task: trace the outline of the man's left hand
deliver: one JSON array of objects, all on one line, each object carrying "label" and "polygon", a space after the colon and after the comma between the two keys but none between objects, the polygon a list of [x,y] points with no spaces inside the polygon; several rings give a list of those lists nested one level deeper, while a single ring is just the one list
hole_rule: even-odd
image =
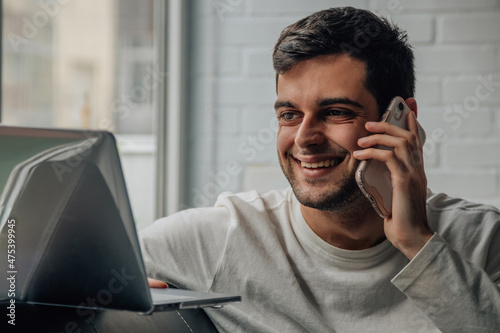
[{"label": "man's left hand", "polygon": [[[411,260],[422,248],[433,235],[428,224],[426,212],[427,182],[423,164],[423,155],[422,144],[419,139],[416,116],[413,110],[408,116],[408,131],[397,126],[384,122],[367,122],[365,126],[367,130],[375,134],[359,139],[357,144],[364,149],[355,153],[355,157],[362,160],[367,159],[374,159],[385,163],[391,174],[391,180],[393,191],[392,214],[384,218],[384,231],[388,240]],[[375,149],[376,144],[392,148],[393,150]]]}]

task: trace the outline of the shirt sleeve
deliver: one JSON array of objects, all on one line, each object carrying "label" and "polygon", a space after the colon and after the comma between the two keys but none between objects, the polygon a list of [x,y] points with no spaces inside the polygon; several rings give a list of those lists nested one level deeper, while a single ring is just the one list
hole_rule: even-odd
[{"label": "shirt sleeve", "polygon": [[396,276],[392,279],[392,283],[400,290],[443,332],[496,332],[500,326],[500,239],[493,240],[490,244],[488,258],[485,264],[485,270],[481,267],[468,261],[456,251],[438,234],[434,235],[411,262]]},{"label": "shirt sleeve", "polygon": [[231,223],[231,218],[227,209],[223,207],[212,207],[186,210],[156,221],[150,226],[141,231],[140,236],[141,249],[147,273],[149,277],[161,280],[180,288],[201,291],[209,291],[224,252]]}]

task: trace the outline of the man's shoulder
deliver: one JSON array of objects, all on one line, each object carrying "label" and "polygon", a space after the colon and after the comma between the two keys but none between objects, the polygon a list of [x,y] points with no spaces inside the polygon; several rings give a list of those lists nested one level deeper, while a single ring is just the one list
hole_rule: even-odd
[{"label": "man's shoulder", "polygon": [[159,219],[162,223],[176,223],[185,226],[191,224],[197,224],[201,221],[205,225],[211,221],[219,225],[224,221],[229,221],[236,215],[240,218],[255,218],[255,214],[262,213],[266,214],[271,210],[282,208],[286,208],[288,203],[292,203],[292,193],[290,189],[285,189],[281,190],[273,190],[263,194],[253,191],[235,193],[229,192],[224,192],[219,195],[214,205],[207,207],[199,207],[186,209],[166,217]]},{"label": "man's shoulder", "polygon": [[230,203],[237,206],[247,206],[264,207],[267,209],[271,209],[282,206],[283,204],[292,202],[292,193],[290,188],[286,188],[288,189],[272,190],[262,194],[256,191],[240,192],[239,193],[225,192],[219,195],[214,207],[222,206],[226,206]]},{"label": "man's shoulder", "polygon": [[265,228],[269,226],[288,225],[293,209],[295,201],[291,189],[284,189],[282,190],[274,190],[261,194],[255,191],[236,193],[224,193],[219,196],[214,208],[224,209],[233,223],[241,227],[253,229],[254,227]]}]

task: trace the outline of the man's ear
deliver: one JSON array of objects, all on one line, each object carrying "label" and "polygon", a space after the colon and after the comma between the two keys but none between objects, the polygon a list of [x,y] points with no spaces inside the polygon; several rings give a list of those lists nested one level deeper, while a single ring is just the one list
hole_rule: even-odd
[{"label": "man's ear", "polygon": [[416,98],[410,97],[405,100],[405,102],[410,109],[415,112],[415,115],[418,116],[417,107],[417,103],[415,99]]}]

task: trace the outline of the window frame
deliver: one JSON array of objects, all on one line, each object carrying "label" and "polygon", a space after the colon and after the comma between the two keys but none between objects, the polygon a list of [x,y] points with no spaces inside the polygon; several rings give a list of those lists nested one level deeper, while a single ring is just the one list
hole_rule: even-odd
[{"label": "window frame", "polygon": [[186,109],[186,80],[185,80],[187,52],[184,41],[187,37],[187,2],[182,0],[156,0],[157,10],[155,30],[159,33],[156,39],[158,43],[158,52],[160,71],[166,73],[163,88],[158,90],[156,98],[157,112],[157,144],[156,175],[157,179],[156,186],[156,218],[167,216],[179,211],[183,193],[181,189],[185,182],[182,173],[185,157],[182,147],[182,142],[186,139],[183,135],[185,127],[183,113]]}]

